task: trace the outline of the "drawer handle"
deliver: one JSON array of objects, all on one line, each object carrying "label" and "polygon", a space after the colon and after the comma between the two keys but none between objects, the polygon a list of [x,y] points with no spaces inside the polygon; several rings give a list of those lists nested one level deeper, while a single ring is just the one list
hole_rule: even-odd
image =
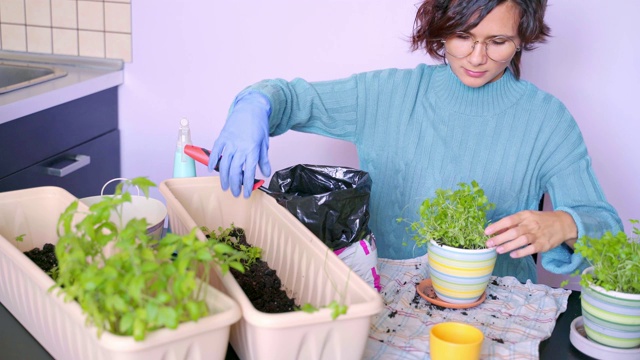
[{"label": "drawer handle", "polygon": [[63,177],[72,173],[90,164],[90,156],[77,154],[78,155],[68,154],[57,159],[53,162],[59,162],[62,160],[70,160],[74,162],[62,168],[48,167],[43,168],[47,174],[58,177]]}]

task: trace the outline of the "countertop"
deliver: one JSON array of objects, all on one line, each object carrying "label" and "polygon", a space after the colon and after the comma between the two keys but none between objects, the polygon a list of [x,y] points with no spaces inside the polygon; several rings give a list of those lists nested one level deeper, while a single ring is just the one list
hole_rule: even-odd
[{"label": "countertop", "polygon": [[55,55],[26,53],[20,52],[0,51],[0,61],[21,62],[37,65],[42,64],[54,66],[66,71],[67,75],[62,77],[0,95],[0,125],[13,120],[110,88],[121,85],[124,81],[124,64],[121,60]]}]

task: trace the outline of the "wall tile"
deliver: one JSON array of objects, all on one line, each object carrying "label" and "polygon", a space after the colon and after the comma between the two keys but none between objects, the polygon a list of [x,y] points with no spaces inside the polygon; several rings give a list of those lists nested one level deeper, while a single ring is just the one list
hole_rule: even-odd
[{"label": "wall tile", "polygon": [[131,4],[111,3],[105,2],[105,31],[112,32],[131,33]]},{"label": "wall tile", "polygon": [[52,29],[47,27],[27,26],[27,51],[31,52],[44,53],[52,53]]},{"label": "wall tile", "polygon": [[132,33],[131,0],[0,0],[0,49],[4,50],[67,55],[121,59],[126,62],[132,62]]},{"label": "wall tile", "polygon": [[69,0],[51,0],[52,26],[57,28],[78,29],[77,10],[77,2]]},{"label": "wall tile", "polygon": [[87,30],[104,31],[104,2],[86,1],[78,1],[78,28],[81,30]]},{"label": "wall tile", "polygon": [[64,29],[52,28],[53,36],[53,54],[79,56],[78,47],[78,31],[70,29]]},{"label": "wall tile", "polygon": [[2,0],[0,3],[0,21],[3,23],[21,24],[25,24],[25,15],[24,0]]},{"label": "wall tile", "polygon": [[105,58],[105,53],[104,32],[92,31],[78,30],[79,54],[81,56],[96,57]]},{"label": "wall tile", "polygon": [[105,33],[106,51],[106,58],[121,59],[126,62],[131,62],[131,34],[113,33],[109,33]]},{"label": "wall tile", "polygon": [[44,26],[51,27],[51,7],[50,0],[25,0],[26,25]]},{"label": "wall tile", "polygon": [[1,24],[0,29],[1,34],[2,38],[2,45],[4,50],[17,51],[26,51],[26,25],[21,25]]}]

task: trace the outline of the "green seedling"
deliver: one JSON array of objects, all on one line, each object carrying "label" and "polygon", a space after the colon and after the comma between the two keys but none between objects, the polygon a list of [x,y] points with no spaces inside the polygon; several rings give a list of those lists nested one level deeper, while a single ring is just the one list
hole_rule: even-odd
[{"label": "green seedling", "polygon": [[[341,304],[335,300],[331,302],[325,307],[331,309],[331,314],[332,320],[336,320],[340,315],[345,315],[347,312],[349,306]],[[298,310],[308,313],[314,313],[320,310],[320,309],[308,303],[307,303],[298,308]]]},{"label": "green seedling", "polygon": [[[640,295],[640,229],[634,225],[632,232],[635,236],[628,236],[623,230],[615,234],[609,231],[599,238],[584,236],[575,244],[575,253],[582,255],[593,268],[593,273],[583,275],[580,281],[581,287],[588,287],[590,283],[599,286],[607,290]],[[638,220],[631,219],[629,223],[638,224]],[[566,286],[569,280],[564,280],[560,286]],[[572,276],[579,276],[581,271],[576,271]]]},{"label": "green seedling", "polygon": [[486,215],[488,211],[495,208],[495,204],[491,203],[478,183],[474,180],[470,184],[462,183],[458,184],[459,188],[455,190],[445,189],[437,189],[435,196],[424,200],[419,209],[419,221],[411,222],[403,218],[398,218],[397,222],[410,222],[407,231],[413,233],[412,238],[418,246],[426,245],[431,239],[439,244],[464,249],[481,249],[486,248],[485,244],[489,236],[484,234],[484,230],[487,225]]},{"label": "green seedling", "polygon": [[[227,229],[219,228],[217,233],[202,225],[200,228],[206,237],[218,237],[222,241],[231,246],[245,255],[245,259],[243,259],[243,265],[248,269],[257,260],[261,258],[262,254],[262,249],[255,246],[247,246],[238,242],[239,236],[244,235],[244,230],[240,228],[236,228],[233,224]],[[341,315],[347,314],[348,306],[334,300],[324,307],[331,309],[331,314],[332,320],[336,319]],[[296,308],[296,310],[308,313],[313,313],[320,310],[316,307],[309,303],[306,303]],[[334,289],[338,291],[336,284],[332,282]],[[344,299],[344,294],[340,296]],[[325,259],[325,264],[326,266],[326,257]],[[325,266],[325,272],[327,271]]]},{"label": "green seedling", "polygon": [[[340,315],[345,315],[348,310],[348,305],[343,304],[345,298],[346,290],[348,287],[351,270],[348,274],[347,280],[345,284],[345,290],[341,292],[338,288],[337,284],[333,281],[326,267],[327,263],[327,257],[329,249],[328,249],[325,257],[324,270],[327,276],[330,281],[333,288],[340,297],[341,300],[339,301],[334,300],[321,308],[327,308],[331,309],[331,316],[332,320],[336,320]],[[320,310],[320,308],[316,307],[309,303],[304,303],[295,310],[302,311],[308,313],[312,313],[316,312]]]},{"label": "green seedling", "polygon": [[238,242],[238,237],[244,234],[244,230],[236,227],[232,223],[230,227],[225,229],[221,227],[218,228],[218,231],[212,230],[205,226],[201,226],[200,228],[207,238],[215,238],[224,243],[232,247],[244,255],[242,262],[243,267],[240,271],[244,273],[244,269],[251,267],[262,255],[262,249],[255,246],[247,246]]},{"label": "green seedling", "polygon": [[[162,328],[174,329],[183,322],[196,321],[210,313],[204,299],[210,267],[217,264],[225,271],[232,267],[244,271],[242,263],[247,257],[216,237],[203,242],[196,238],[196,229],[185,235],[169,234],[157,241],[147,234],[147,223],[145,219],[133,219],[121,226],[123,205],[131,200],[130,187],[138,187],[148,197],[149,188],[156,185],[146,178],[136,178],[119,184],[113,196],[104,197],[100,202],[91,205],[88,212],[78,210],[78,201],[73,202],[61,215],[58,222],[58,242],[55,249],[58,264],[56,284],[51,288],[64,294],[65,301],[78,301],[88,321],[98,329],[98,337],[105,331],[118,335],[131,336],[137,341],[143,340],[149,332]],[[118,214],[119,223],[110,220],[112,211]],[[74,222],[79,216],[81,220]]]}]

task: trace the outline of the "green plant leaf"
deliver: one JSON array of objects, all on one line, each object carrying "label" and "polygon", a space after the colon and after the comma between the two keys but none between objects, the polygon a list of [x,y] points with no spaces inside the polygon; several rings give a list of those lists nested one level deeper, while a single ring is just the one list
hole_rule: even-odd
[{"label": "green plant leaf", "polygon": [[149,302],[145,305],[146,315],[149,320],[150,321],[154,322],[158,322],[159,312],[159,306],[154,302]]},{"label": "green plant leaf", "polygon": [[433,239],[437,243],[464,249],[477,249],[486,248],[485,244],[489,237],[483,233],[487,224],[486,213],[495,208],[495,204],[491,203],[478,183],[474,180],[470,184],[464,183],[458,184],[458,189],[454,190],[448,189],[436,189],[434,197],[425,199],[420,206],[418,212],[419,220],[411,222],[399,217],[396,221],[400,222],[407,221],[409,225],[407,230],[413,233],[413,239],[418,246],[423,246]]},{"label": "green plant leaf", "polygon": [[[141,218],[132,219],[126,223],[122,222],[123,206],[133,200],[129,190],[137,186],[147,197],[149,188],[156,185],[146,178],[136,178],[117,185],[114,196],[105,196],[86,210],[79,212],[77,200],[68,206],[58,219],[57,230],[59,237],[55,250],[59,264],[56,270],[56,289],[64,295],[65,301],[78,301],[87,319],[87,323],[96,326],[99,335],[106,331],[119,335],[133,336],[137,341],[142,340],[149,332],[162,327],[176,328],[181,321],[196,320],[208,314],[209,310],[205,302],[200,300],[207,288],[202,283],[207,283],[212,264],[228,270],[230,265],[241,269],[243,263],[258,255],[259,251],[251,250],[249,255],[230,246],[237,232],[234,228],[218,228],[219,233],[203,242],[200,238],[201,234],[196,227],[184,235],[170,233],[159,241],[152,238],[146,233],[148,225],[146,220]],[[202,282],[197,282],[197,274],[203,274]]]},{"label": "green plant leaf", "polygon": [[142,263],[141,270],[144,272],[154,272],[158,269],[160,268],[160,264],[150,261],[146,261]]},{"label": "green plant leaf", "polygon": [[[594,269],[593,274],[584,274],[580,280],[581,286],[586,287],[592,283],[602,287],[607,290],[635,294],[640,294],[640,241],[638,237],[640,230],[634,225],[631,233],[636,235],[635,239],[620,231],[615,234],[609,231],[598,237],[584,236],[576,242],[574,252],[583,256]],[[630,224],[638,224],[637,220],[631,219]]]},{"label": "green plant leaf", "polygon": [[300,310],[307,313],[313,313],[319,311],[319,309],[315,307],[311,304],[309,303],[305,303],[298,309]]},{"label": "green plant leaf", "polygon": [[172,307],[163,306],[159,308],[158,317],[158,322],[162,325],[166,327],[171,329],[175,329],[178,325],[178,316],[176,312]]},{"label": "green plant leaf", "polygon": [[118,324],[118,333],[125,334],[131,334],[133,329],[134,317],[132,313],[127,313],[122,316]]},{"label": "green plant leaf", "polygon": [[133,334],[132,334],[135,340],[140,341],[141,341],[145,338],[147,330],[146,322],[142,319],[137,317],[134,319],[133,326]]},{"label": "green plant leaf", "polygon": [[199,248],[195,256],[197,260],[199,260],[205,262],[211,261],[213,258],[213,257],[208,249],[204,248],[200,249]]},{"label": "green plant leaf", "polygon": [[197,303],[193,301],[190,301],[185,304],[185,306],[189,315],[189,319],[194,321],[200,318],[201,316],[200,312],[200,308]]},{"label": "green plant leaf", "polygon": [[246,270],[245,271],[245,267],[242,263],[238,262],[231,262],[227,264],[229,265],[228,266],[240,272],[240,273],[244,273]]}]

